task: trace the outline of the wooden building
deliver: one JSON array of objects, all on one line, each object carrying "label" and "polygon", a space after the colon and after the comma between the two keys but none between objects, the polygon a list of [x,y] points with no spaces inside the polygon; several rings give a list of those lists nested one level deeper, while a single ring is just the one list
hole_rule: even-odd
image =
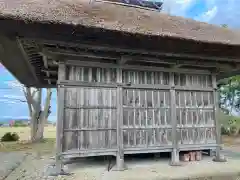
[{"label": "wooden building", "polygon": [[58,89],[57,153],[57,160],[68,156],[77,157],[108,155],[113,155],[117,157],[117,166],[119,170],[123,168],[124,154],[156,152],[172,152],[172,164],[177,165],[179,161],[179,152],[186,150],[216,149],[216,159],[220,162],[220,127],[216,118],[218,103],[217,88],[216,83],[218,79],[239,73],[240,67],[240,34],[231,30],[179,17],[171,16],[147,9],[131,7],[117,3],[96,1],[91,3],[85,0],[77,0],[73,1],[65,0],[60,1],[54,0],[2,0],[0,7],[0,50],[2,63],[19,81],[28,86],[44,88],[49,87]]}]

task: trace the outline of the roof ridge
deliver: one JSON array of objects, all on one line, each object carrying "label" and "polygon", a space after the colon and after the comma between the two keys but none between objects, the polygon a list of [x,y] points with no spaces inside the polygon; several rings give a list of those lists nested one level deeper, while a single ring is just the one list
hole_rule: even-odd
[{"label": "roof ridge", "polygon": [[96,2],[100,2],[112,4],[117,5],[123,6],[136,8],[148,10],[153,11],[159,12],[159,10],[151,8],[141,6],[132,4],[117,2],[116,2],[108,0],[91,0],[89,1]]}]

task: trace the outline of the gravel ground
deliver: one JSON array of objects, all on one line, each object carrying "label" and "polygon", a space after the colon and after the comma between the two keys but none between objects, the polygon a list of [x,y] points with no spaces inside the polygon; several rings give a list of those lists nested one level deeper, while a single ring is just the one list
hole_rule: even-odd
[{"label": "gravel ground", "polygon": [[[160,180],[165,180],[168,175],[166,174],[178,173],[182,174],[183,171],[187,172],[186,167],[173,168],[165,164],[164,166],[161,161],[155,162],[150,162],[145,164],[133,162],[129,164],[129,169],[123,172],[118,172],[114,171],[108,172],[106,169],[106,164],[103,162],[97,164],[92,164],[88,162],[81,162],[68,165],[70,171],[68,172],[73,172],[73,174],[69,176],[47,176],[54,170],[53,165],[55,161],[51,157],[50,155],[46,155],[30,154],[24,155],[20,153],[5,153],[4,156],[0,153],[0,162],[4,162],[5,166],[12,171],[7,177],[0,179],[1,180],[114,180],[118,179],[125,180],[146,180],[144,179],[153,180],[151,179]],[[234,161],[233,163],[225,164],[226,165],[215,164],[210,161],[205,163],[203,162],[199,162],[201,167],[208,166],[212,167],[216,165],[216,167],[220,168],[220,165],[224,169],[229,169],[235,174],[226,174],[226,177],[215,177],[193,178],[193,180],[235,180],[239,178],[238,170],[239,170],[240,163]],[[224,154],[231,156],[236,160],[236,157],[240,158],[240,152],[231,152],[229,148]],[[201,169],[196,163],[191,165],[186,165],[200,172]],[[170,178],[177,180],[182,179],[174,179],[181,176],[174,176]],[[12,162],[6,161],[6,159],[14,160]],[[159,169],[165,169],[164,171],[160,171]],[[5,162],[2,158],[5,157]],[[12,165],[15,168],[11,168]],[[155,170],[151,170],[152,167]],[[1,174],[1,168],[0,171]]]},{"label": "gravel ground", "polygon": [[28,155],[21,153],[4,153],[0,152],[0,163],[1,161],[0,170],[0,180],[4,179],[13,171],[26,159],[24,158]]},{"label": "gravel ground", "polygon": [[28,154],[25,158],[25,159],[10,175],[6,178],[3,180],[38,180],[49,179],[49,180],[60,179],[57,177],[45,177],[45,172],[48,165],[49,163],[50,165],[51,161],[48,156],[44,157],[40,157],[34,154]]}]

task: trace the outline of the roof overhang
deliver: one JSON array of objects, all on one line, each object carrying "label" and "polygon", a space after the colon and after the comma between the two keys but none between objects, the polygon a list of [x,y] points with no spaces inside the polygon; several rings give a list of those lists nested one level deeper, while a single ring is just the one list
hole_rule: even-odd
[{"label": "roof overhang", "polygon": [[125,65],[141,65],[156,66],[168,68],[178,68],[178,71],[182,69],[196,69],[217,72],[219,78],[231,76],[231,72],[239,73],[240,67],[240,55],[239,46],[223,44],[202,42],[191,40],[187,40],[169,37],[150,36],[138,34],[125,33],[118,31],[107,30],[99,28],[88,28],[81,26],[76,27],[71,25],[58,24],[32,23],[22,21],[18,21],[10,19],[0,19],[0,27],[1,43],[3,48],[2,55],[2,63],[20,82],[28,86],[43,87],[56,87],[58,61],[67,60],[80,61],[78,60],[89,61],[115,63],[121,60]]},{"label": "roof overhang", "polygon": [[8,70],[12,75],[16,77],[19,81],[27,86],[31,87],[32,86],[38,86],[40,85],[35,73],[33,70],[33,66],[29,61],[24,55],[24,54],[16,40],[17,39],[11,38],[12,39],[0,35],[0,61]]}]

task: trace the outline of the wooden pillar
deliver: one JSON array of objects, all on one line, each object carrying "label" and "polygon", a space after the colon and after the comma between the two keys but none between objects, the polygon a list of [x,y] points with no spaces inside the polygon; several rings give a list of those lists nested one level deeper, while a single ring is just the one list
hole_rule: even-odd
[{"label": "wooden pillar", "polygon": [[176,97],[175,88],[174,77],[174,73],[170,73],[170,87],[171,85],[170,94],[170,113],[172,129],[172,148],[171,159],[171,163],[169,163],[173,166],[177,166],[180,165],[179,156],[179,152],[177,138],[177,127],[176,110]]},{"label": "wooden pillar", "polygon": [[217,87],[216,78],[216,74],[212,74],[212,80],[213,94],[214,110],[213,116],[215,124],[215,128],[216,128],[215,132],[216,140],[216,145],[217,143],[215,156],[213,160],[213,161],[220,162],[226,162],[226,158],[225,160],[224,156],[221,156],[221,126],[219,120],[220,119],[217,119],[219,111],[219,99]]},{"label": "wooden pillar", "polygon": [[[116,158],[117,170],[121,171],[125,169],[124,161],[124,157],[123,140],[123,134],[122,130],[123,124],[123,90],[122,86],[118,86],[117,89],[117,154]],[[122,70],[121,68],[117,68],[117,83],[121,84],[122,82]]]},{"label": "wooden pillar", "polygon": [[[61,155],[63,151],[63,132],[64,114],[64,99],[65,89],[58,83],[57,102],[57,123],[56,142],[56,170],[59,175],[62,171],[62,157]],[[66,78],[66,68],[65,64],[60,63],[58,69],[59,67],[58,74],[58,81],[67,79]]]}]

